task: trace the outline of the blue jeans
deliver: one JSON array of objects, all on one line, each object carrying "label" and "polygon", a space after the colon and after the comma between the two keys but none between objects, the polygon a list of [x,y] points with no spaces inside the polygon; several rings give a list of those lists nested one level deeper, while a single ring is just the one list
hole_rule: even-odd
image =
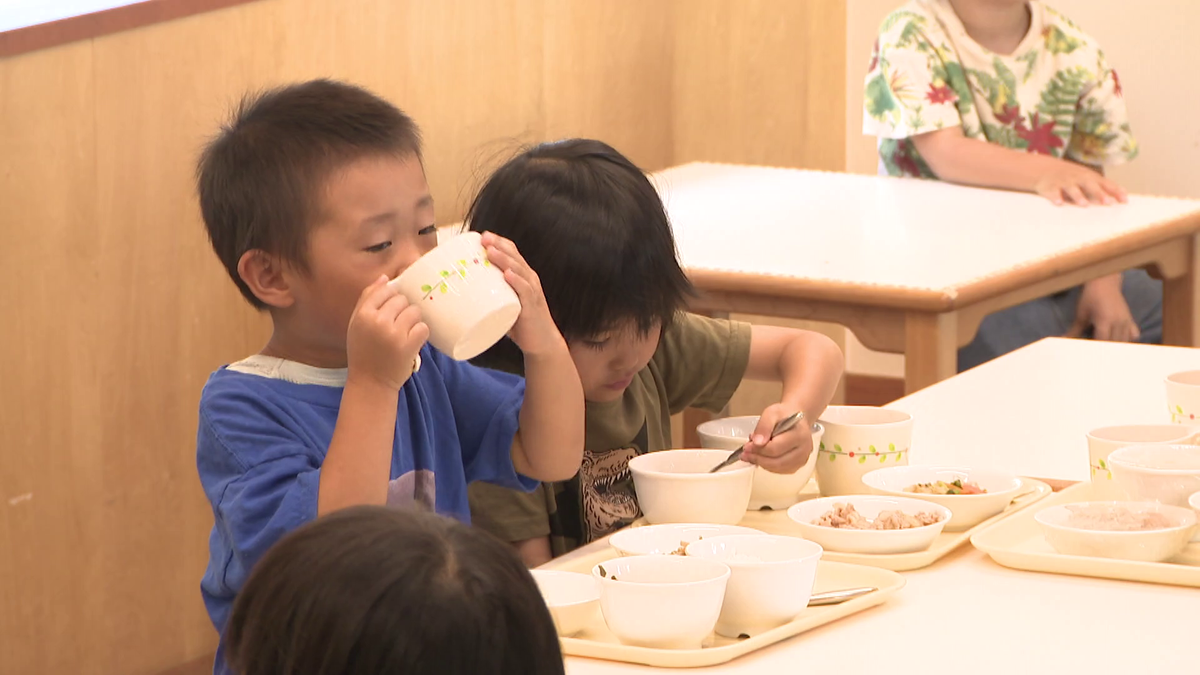
[{"label": "blue jeans", "polygon": [[[999,311],[984,318],[974,340],[958,351],[958,371],[962,372],[1009,352],[1045,338],[1064,335],[1073,324],[1082,287],[1075,288]],[[1125,271],[1122,276],[1122,292],[1141,333],[1138,342],[1156,344],[1162,342],[1162,282],[1151,278],[1143,269]]]}]

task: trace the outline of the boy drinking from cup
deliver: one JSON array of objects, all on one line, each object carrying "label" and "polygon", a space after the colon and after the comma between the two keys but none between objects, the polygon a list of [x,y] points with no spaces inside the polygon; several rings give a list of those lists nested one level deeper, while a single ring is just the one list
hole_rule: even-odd
[{"label": "boy drinking from cup", "polygon": [[[449,359],[424,344],[429,331],[418,308],[388,282],[436,245],[433,203],[423,170],[419,132],[413,121],[391,104],[357,87],[321,79],[270,91],[245,101],[204,151],[197,170],[201,213],[215,252],[247,302],[270,314],[274,332],[261,352],[215,371],[205,385],[200,402],[197,459],[201,481],[214,513],[209,565],[200,587],[213,624],[222,632],[234,599],[255,563],[276,540],[319,515],[362,504],[422,507],[469,523],[467,483],[485,480],[519,490],[533,490],[539,481],[568,479],[579,467],[583,437],[583,394],[567,345],[551,319],[538,279],[511,242],[490,233],[481,239],[489,259],[520,298],[521,312],[509,335],[522,354],[526,380]],[[225,666],[219,649],[217,670]]]}]

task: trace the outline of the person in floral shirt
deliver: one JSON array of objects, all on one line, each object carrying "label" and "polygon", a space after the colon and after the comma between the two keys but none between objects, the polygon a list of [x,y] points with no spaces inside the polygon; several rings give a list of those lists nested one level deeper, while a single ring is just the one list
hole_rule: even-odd
[{"label": "person in floral shirt", "polygon": [[[1057,204],[1106,205],[1127,201],[1125,190],[1104,175],[1104,167],[1135,159],[1139,149],[1130,129],[1121,82],[1094,39],[1060,13],[1034,0],[912,0],[883,20],[865,79],[864,133],[879,137],[880,174],[935,179],[969,185],[1033,192]],[[999,312],[984,319],[977,338],[958,353],[960,371],[1045,337],[1065,335],[1123,341],[1161,342],[1161,285],[1140,269],[1092,280],[1080,287]]]}]

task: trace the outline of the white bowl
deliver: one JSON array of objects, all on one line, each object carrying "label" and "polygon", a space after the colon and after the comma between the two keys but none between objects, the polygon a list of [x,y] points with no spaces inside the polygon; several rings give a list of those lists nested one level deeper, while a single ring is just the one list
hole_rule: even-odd
[{"label": "white bowl", "polygon": [[688,449],[653,452],[635,457],[628,462],[641,510],[650,523],[710,523],[734,525],[742,520],[748,507],[755,468],[752,464],[739,462],[715,474],[707,472],[729,456],[728,451]]},{"label": "white bowl", "polygon": [[[1042,527],[1047,542],[1058,552],[1069,555],[1110,558],[1151,562],[1163,561],[1179,553],[1186,545],[1196,525],[1196,515],[1191,510],[1152,502],[1117,502],[1110,501],[1066,504],[1046,508],[1036,513],[1035,518]],[[1086,529],[1069,524],[1071,508],[1071,507],[1125,508],[1136,513],[1157,512],[1163,514],[1173,521],[1173,527],[1153,530],[1121,531]]]},{"label": "white bowl", "polygon": [[913,419],[908,413],[892,409],[867,406],[829,406],[819,420],[825,431],[822,441],[818,446],[818,458],[816,472],[818,486],[822,495],[827,496],[868,493],[861,480],[863,475],[872,470],[885,466],[908,465]]},{"label": "white bowl", "polygon": [[[1200,446],[1190,445],[1136,445],[1116,450],[1109,457],[1109,463],[1119,488],[1132,501],[1155,501],[1174,506],[1183,507],[1187,505],[1189,496],[1200,489]],[[1200,532],[1192,540],[1200,542]]]},{"label": "white bowl", "polygon": [[719,616],[731,569],[723,563],[682,556],[651,555],[618,558],[595,565],[592,575],[601,581],[601,612],[609,628],[621,642],[628,645],[667,649],[698,649],[712,632]]},{"label": "white bowl", "polygon": [[[764,469],[755,472],[748,509],[755,510],[764,508],[785,509],[796,503],[799,493],[811,479],[816,469],[819,445],[824,434],[824,428],[818,423],[813,425],[812,435],[813,451],[805,465],[792,474],[779,474]],[[759,420],[758,416],[720,418],[700,425],[697,430],[703,448],[737,450],[747,443]]]},{"label": "white bowl", "polygon": [[[930,502],[946,507],[953,513],[944,529],[951,532],[966,530],[1005,510],[1011,502],[1024,488],[1024,482],[1014,474],[996,470],[927,466],[900,466],[873,471],[863,476],[863,484],[877,493],[891,496],[912,498]],[[930,483],[938,481],[952,482],[957,479],[978,484],[987,493],[974,495],[935,495],[908,492],[904,489],[918,483]]]},{"label": "white bowl", "polygon": [[722,608],[715,627],[716,633],[726,637],[753,636],[787,623],[805,610],[811,596],[822,548],[816,543],[793,537],[763,534],[755,536],[744,535],[712,538],[690,544],[687,548],[688,557],[717,561],[728,565],[731,570]]},{"label": "white bowl", "polygon": [[1196,492],[1189,497],[1188,503],[1191,508],[1196,512],[1198,519],[1200,519],[1200,492]]},{"label": "white bowl", "polygon": [[1108,462],[1110,454],[1118,449],[1132,445],[1157,444],[1189,444],[1194,435],[1196,429],[1178,424],[1136,424],[1132,425],[1112,426],[1095,429],[1087,433],[1091,480],[1093,488],[1092,495],[1095,500],[1120,500],[1123,496],[1114,479]]},{"label": "white bowl", "polygon": [[571,572],[543,570],[530,570],[550,611],[559,635],[565,638],[579,633],[594,621],[599,610],[600,588],[595,578],[589,575]]},{"label": "white bowl", "polygon": [[673,554],[682,547],[700,540],[721,536],[763,534],[761,531],[746,527],[731,525],[699,524],[662,524],[622,529],[610,537],[609,544],[624,556]]},{"label": "white bowl", "polygon": [[429,343],[453,359],[464,360],[473,358],[492,346],[512,328],[521,311],[519,299],[500,271],[488,261],[478,232],[468,232],[444,241],[416,261],[389,283],[400,291],[410,303],[420,307],[422,319],[430,328]]},{"label": "white bowl", "polygon": [[[827,550],[849,553],[878,554],[899,554],[925,550],[929,547],[951,519],[951,511],[944,506],[913,498],[869,495],[857,495],[819,498],[799,503],[788,510],[789,518],[796,523],[804,537],[819,544]],[[940,519],[936,523],[920,527],[897,530],[861,530],[829,527],[813,524],[823,515],[833,509],[836,504],[850,504],[864,517],[872,521],[883,511],[899,511],[911,515],[923,512],[937,514]]]}]

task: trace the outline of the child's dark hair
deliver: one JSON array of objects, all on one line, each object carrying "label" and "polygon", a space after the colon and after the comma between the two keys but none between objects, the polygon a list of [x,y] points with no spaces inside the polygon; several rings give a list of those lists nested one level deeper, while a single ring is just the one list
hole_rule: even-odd
[{"label": "child's dark hair", "polygon": [[549,308],[560,331],[569,340],[590,339],[629,321],[644,334],[657,323],[667,326],[694,290],[679,264],[671,229],[661,198],[644,173],[623,155],[602,141],[573,139],[537,145],[507,162],[490,177],[473,202],[466,217],[471,230],[494,232],[513,241],[533,270],[539,275]]},{"label": "child's dark hair", "polygon": [[521,675],[562,674],[564,669],[558,638],[550,615],[531,576],[510,547],[482,531],[427,512],[366,505],[338,511],[293,531],[272,547],[254,569],[235,602],[225,635],[228,663],[240,675],[359,675],[367,673],[403,673],[407,675]]},{"label": "child's dark hair", "polygon": [[201,213],[214,251],[243,295],[255,308],[264,309],[266,305],[252,293],[238,273],[239,260],[247,251],[257,249],[277,255],[300,270],[307,270],[308,232],[318,217],[324,184],[333,172],[357,159],[372,155],[421,156],[420,131],[412,120],[392,104],[357,86],[323,79],[282,87],[245,97],[215,138],[205,147],[198,162],[197,179]]}]

